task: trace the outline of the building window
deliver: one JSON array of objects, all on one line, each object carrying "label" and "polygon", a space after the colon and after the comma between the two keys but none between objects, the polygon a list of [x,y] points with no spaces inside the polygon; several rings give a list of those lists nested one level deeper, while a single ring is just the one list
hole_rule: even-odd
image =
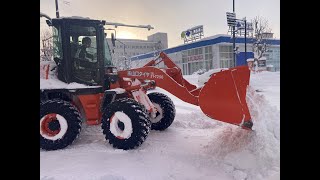
[{"label": "building window", "polygon": [[207,70],[212,69],[212,62],[213,58],[212,51],[212,46],[209,46],[204,48],[202,47],[186,50],[181,52],[182,54],[182,64],[183,74],[185,75],[189,75],[199,70]]},{"label": "building window", "polygon": [[205,49],[205,60],[204,58],[205,62],[205,68],[206,70],[213,69],[212,63],[213,59],[212,46],[207,46],[203,49]]},{"label": "building window", "polygon": [[227,68],[234,67],[233,56],[232,46],[222,45],[220,47],[219,45],[220,61],[220,68]]}]

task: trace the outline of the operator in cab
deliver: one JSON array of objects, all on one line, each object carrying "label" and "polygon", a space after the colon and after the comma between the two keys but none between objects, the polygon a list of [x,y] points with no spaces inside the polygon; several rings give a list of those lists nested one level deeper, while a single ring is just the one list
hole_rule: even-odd
[{"label": "operator in cab", "polygon": [[93,62],[94,57],[95,56],[87,52],[87,48],[91,47],[91,39],[88,37],[84,37],[82,40],[82,44],[78,50],[77,51],[75,57],[81,59],[88,60],[89,62]]}]

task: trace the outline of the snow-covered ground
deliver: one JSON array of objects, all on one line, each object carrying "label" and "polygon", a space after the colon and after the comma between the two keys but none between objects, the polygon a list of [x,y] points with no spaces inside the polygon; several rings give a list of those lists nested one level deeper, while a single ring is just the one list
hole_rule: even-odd
[{"label": "snow-covered ground", "polygon": [[[280,72],[271,72],[265,71],[251,75],[251,86],[258,88],[257,91],[258,89],[259,94],[263,94],[266,98],[266,99],[270,104],[271,105],[276,106],[280,111]],[[261,92],[261,93],[259,92],[260,90]]]},{"label": "snow-covered ground", "polygon": [[[46,151],[40,150],[40,179],[45,180],[148,180],[230,180],[234,179],[239,180],[275,180],[280,179],[280,72],[262,72],[251,75],[250,87],[246,97],[254,124],[253,131],[244,130],[236,126],[210,119],[203,114],[199,107],[183,102],[159,87],[155,91],[167,93],[176,105],[176,117],[174,122],[167,130],[162,132],[152,131],[145,142],[138,149],[125,151],[112,148],[105,140],[100,126],[83,126],[80,136],[72,145],[62,150],[52,151]],[[192,84],[197,84],[198,75],[185,76]]]}]

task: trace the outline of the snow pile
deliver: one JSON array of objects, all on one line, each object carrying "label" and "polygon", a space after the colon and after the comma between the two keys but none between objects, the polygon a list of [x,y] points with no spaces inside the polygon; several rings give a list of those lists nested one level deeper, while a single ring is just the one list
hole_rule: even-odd
[{"label": "snow pile", "polygon": [[198,87],[198,85],[197,84],[199,75],[194,74],[192,75],[184,75],[183,77],[190,83]]},{"label": "snow pile", "polygon": [[206,69],[200,69],[192,73],[192,75],[200,75],[206,72]]},{"label": "snow pile", "polygon": [[[189,104],[183,102],[161,88],[157,88],[157,91],[167,94],[174,102],[176,106],[177,112],[175,120],[171,126],[173,128],[190,130],[191,129],[205,129],[212,130],[211,135],[211,140],[201,149],[201,153],[213,158],[223,170],[237,180],[245,179],[249,180],[262,179],[266,179],[274,176],[274,179],[279,179],[280,167],[280,116],[279,105],[280,83],[279,72],[274,73],[270,72],[262,72],[251,75],[250,86],[247,95],[247,101],[254,124],[253,131],[244,130],[236,126],[213,120],[204,115],[199,107]],[[184,76],[189,82],[194,83],[196,79],[195,75]]]},{"label": "snow pile", "polygon": [[258,94],[262,94],[265,96],[265,100],[272,106],[275,106],[279,111],[280,109],[280,72],[279,72],[260,71],[262,72],[251,73],[250,81],[250,85],[255,88],[255,89]]},{"label": "snow pile", "polygon": [[202,74],[198,77],[198,81],[197,83],[199,87],[204,86],[205,83],[210,79],[212,74],[215,73],[219,72],[223,70],[227,70],[229,68],[215,68],[217,69],[212,69]]},{"label": "snow pile", "polygon": [[177,128],[181,128],[188,129],[192,128],[193,129],[213,129],[217,127],[222,125],[222,122],[216,121],[214,121],[206,116],[205,114],[201,113],[201,110],[198,111],[194,110],[189,110],[189,112],[183,113],[179,113],[176,115],[176,119],[171,126]]},{"label": "snow pile", "polygon": [[[261,72],[259,73],[251,74],[250,87],[248,88],[247,101],[252,118],[254,122],[253,131],[244,130],[236,126],[213,120],[205,116],[197,106],[192,107],[192,105],[183,104],[175,99],[174,101],[176,105],[177,113],[176,118],[171,127],[187,129],[213,129],[212,134],[212,140],[202,149],[202,153],[211,156],[218,161],[220,166],[235,179],[248,179],[246,180],[264,179],[271,177],[278,179],[280,171],[280,95],[280,72]],[[189,76],[184,77],[191,82],[196,78],[193,75],[190,81]],[[175,97],[169,96],[174,99]]]},{"label": "snow pile", "polygon": [[252,87],[248,91],[247,101],[254,124],[253,131],[247,131],[231,125],[225,124],[214,132],[215,135],[210,143],[206,147],[204,151],[207,153],[211,154],[218,160],[225,171],[233,175],[235,179],[240,180],[245,179],[250,180],[263,179],[275,175],[279,175],[280,171],[280,112],[274,107],[269,105],[264,96],[256,93]]}]

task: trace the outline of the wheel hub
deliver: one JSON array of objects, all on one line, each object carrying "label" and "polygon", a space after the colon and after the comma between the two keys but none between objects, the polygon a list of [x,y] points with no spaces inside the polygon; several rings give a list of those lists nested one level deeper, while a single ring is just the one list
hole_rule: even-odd
[{"label": "wheel hub", "polygon": [[57,118],[56,115],[58,114],[52,113],[51,114],[47,114],[44,118],[40,125],[41,125],[41,128],[42,132],[48,136],[54,136],[59,133],[59,130],[58,125],[60,128],[60,125],[58,121],[57,122]]},{"label": "wheel hub", "polygon": [[54,113],[49,113],[51,114],[47,114],[40,119],[40,135],[45,138],[51,140],[55,140],[59,139],[63,137],[67,131],[68,127],[68,124],[65,118],[62,116],[58,114]]},{"label": "wheel hub", "polygon": [[156,103],[153,103],[153,104],[157,111],[155,114],[155,117],[150,116],[150,121],[153,123],[158,123],[163,117],[163,111],[160,105]]},{"label": "wheel hub", "polygon": [[110,131],[116,138],[121,139],[126,139],[130,138],[133,131],[132,123],[131,120],[125,113],[117,111],[114,114],[110,119]]},{"label": "wheel hub", "polygon": [[51,131],[55,131],[60,129],[60,125],[59,121],[55,120],[54,120],[50,122],[49,121],[48,127]]},{"label": "wheel hub", "polygon": [[124,128],[124,123],[120,121],[118,121],[118,126],[121,131],[123,131],[125,127]]}]

